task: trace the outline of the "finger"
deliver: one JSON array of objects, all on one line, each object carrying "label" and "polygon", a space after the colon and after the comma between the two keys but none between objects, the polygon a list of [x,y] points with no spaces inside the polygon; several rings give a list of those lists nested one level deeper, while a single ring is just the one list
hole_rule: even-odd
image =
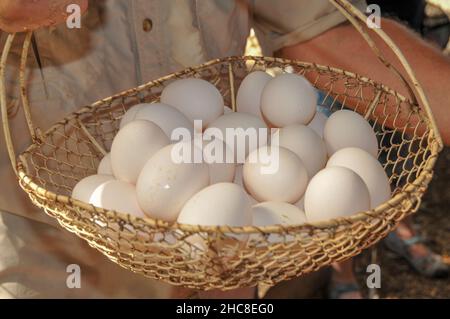
[{"label": "finger", "polygon": [[72,12],[67,12],[68,6],[72,4],[78,5],[80,8],[80,13],[82,14],[88,9],[88,0],[49,0],[27,1],[13,0],[16,2],[4,2],[0,7],[0,29],[10,33],[32,31],[38,28],[52,26],[65,22]]}]

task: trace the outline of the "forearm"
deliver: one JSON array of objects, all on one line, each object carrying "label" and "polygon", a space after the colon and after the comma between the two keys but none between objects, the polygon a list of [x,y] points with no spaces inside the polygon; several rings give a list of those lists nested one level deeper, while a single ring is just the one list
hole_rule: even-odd
[{"label": "forearm", "polygon": [[68,14],[66,11],[67,6],[71,4],[76,4],[80,6],[81,12],[84,12],[87,8],[88,0],[4,0],[0,0],[0,30],[13,33],[14,32],[22,32],[36,29],[40,27],[55,25],[64,21]]},{"label": "forearm", "polygon": [[[404,95],[409,95],[398,78],[386,69],[384,65],[377,59],[367,44],[351,24],[345,24],[337,27],[309,41],[281,50],[280,55],[288,58],[315,62],[319,64],[330,65],[366,76],[378,82],[385,84]],[[382,23],[382,28],[393,40],[399,47],[411,65],[429,100],[436,121],[446,145],[450,145],[450,59],[445,56],[436,48],[422,40],[415,34],[403,26],[393,21],[384,19]],[[376,38],[376,43],[381,49],[386,58],[400,70],[402,69],[394,55],[380,39]]]}]

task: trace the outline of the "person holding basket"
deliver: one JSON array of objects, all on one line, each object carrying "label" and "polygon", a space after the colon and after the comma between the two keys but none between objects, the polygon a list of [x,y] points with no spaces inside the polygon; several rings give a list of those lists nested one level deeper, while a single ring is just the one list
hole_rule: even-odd
[{"label": "person holding basket", "polygon": [[[8,33],[18,33],[17,37],[24,37],[23,31],[33,31],[33,55],[30,59],[27,72],[29,97],[39,126],[45,128],[79,107],[170,73],[220,57],[243,54],[247,37],[251,27],[255,28],[265,54],[335,66],[362,74],[370,73],[375,80],[381,80],[400,92],[405,93],[395,78],[386,77],[384,70],[352,26],[345,23],[345,18],[326,0],[311,1],[293,0],[274,1],[270,0],[224,0],[206,1],[174,0],[136,1],[114,0],[96,1],[78,0],[2,0],[0,4],[0,25],[2,44]],[[71,298],[78,297],[186,297],[193,291],[174,288],[162,283],[144,279],[111,263],[81,240],[57,227],[55,222],[31,204],[19,187],[11,168],[3,142],[0,147],[0,177],[4,184],[0,192],[0,298],[45,297]],[[425,86],[445,143],[450,145],[450,121],[446,105],[449,90],[450,64],[447,58],[398,23],[382,19],[382,27],[393,37],[417,71],[419,79]],[[428,250],[416,237],[412,229],[403,223],[394,240],[399,249],[421,273],[433,276],[445,268],[439,257]],[[22,150],[30,143],[23,122],[23,114],[19,106],[18,76],[20,47],[12,47],[13,56],[6,70],[10,102],[8,109],[17,146]],[[350,262],[335,266],[331,292],[333,298],[361,298]],[[201,297],[217,297],[252,298],[255,294],[254,288],[227,292],[200,293]],[[71,265],[77,265],[81,271],[81,287],[69,287],[66,281]],[[68,19],[77,19],[77,13],[83,14],[79,27],[67,23]],[[365,1],[355,0],[354,4],[363,12],[366,8]],[[423,53],[421,58],[416,54],[417,50]]]}]

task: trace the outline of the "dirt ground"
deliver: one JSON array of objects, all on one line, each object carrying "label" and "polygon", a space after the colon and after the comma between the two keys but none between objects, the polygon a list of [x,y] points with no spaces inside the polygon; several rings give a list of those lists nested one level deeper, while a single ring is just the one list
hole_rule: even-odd
[{"label": "dirt ground", "polygon": [[[450,220],[449,216],[450,200],[450,189],[449,185],[450,177],[450,148],[446,148],[441,154],[436,166],[435,174],[428,190],[423,199],[423,202],[418,212],[413,216],[413,220],[421,235],[427,239],[429,247],[434,251],[441,254],[446,262],[450,264]],[[421,276],[414,272],[405,261],[395,255],[384,247],[383,243],[377,244],[378,262],[381,268],[381,287],[378,292],[380,298],[450,298],[450,278],[444,279],[428,279]],[[368,251],[357,257],[356,268],[361,287],[366,287],[365,282],[366,275],[365,270],[370,261],[370,251]],[[368,294],[367,287],[364,293]]]}]

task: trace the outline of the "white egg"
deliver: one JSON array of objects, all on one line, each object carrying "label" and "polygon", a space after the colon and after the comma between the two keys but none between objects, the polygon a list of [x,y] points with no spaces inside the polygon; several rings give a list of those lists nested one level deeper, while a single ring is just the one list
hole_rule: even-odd
[{"label": "white egg", "polygon": [[223,114],[224,101],[222,96],[218,89],[212,84],[205,80],[194,78],[187,78],[174,81],[164,88],[161,94],[161,102],[173,106],[181,112],[193,122],[195,120],[202,120],[202,125],[205,129],[210,123]]},{"label": "white egg", "polygon": [[[291,225],[300,225],[306,223],[305,213],[297,207],[291,204],[283,202],[264,202],[259,204],[252,206],[253,225],[258,227],[278,225],[288,226]],[[288,242],[293,240],[295,236],[287,234],[281,233],[279,234],[272,234],[266,235],[266,241],[273,243]],[[250,238],[254,238],[258,247],[260,244],[260,235],[251,234]]]},{"label": "white egg", "polygon": [[118,132],[113,141],[111,148],[111,161],[112,169],[116,178],[125,182],[135,184],[140,172],[147,161],[160,149],[170,143],[169,139],[162,130],[161,128],[152,122],[144,120],[135,120],[126,125]]},{"label": "white egg", "polygon": [[338,166],[350,169],[359,175],[364,181],[368,188],[371,200],[371,208],[376,207],[389,199],[391,195],[391,191],[389,181],[385,171],[379,161],[366,151],[358,148],[344,148],[334,153],[327,163],[327,167]]},{"label": "white egg", "polygon": [[294,74],[282,74],[270,80],[266,85],[263,91],[261,101],[261,111],[265,119],[271,126],[278,127],[283,127],[292,124],[308,124],[314,116],[316,109],[317,96],[314,87],[302,76]]},{"label": "white egg", "polygon": [[202,255],[208,251],[208,243],[207,239],[208,235],[207,233],[195,233],[191,235],[184,236],[183,240],[184,242],[180,247],[187,257],[188,255],[191,260],[195,259],[202,258]]},{"label": "white egg", "polygon": [[308,174],[306,169],[299,157],[291,151],[282,147],[269,147],[265,146],[250,153],[243,167],[243,178],[245,187],[254,198],[259,202],[268,201],[278,201],[291,203],[295,203],[301,198],[305,191],[308,181]]},{"label": "white egg", "polygon": [[[232,112],[234,113],[227,114],[220,117],[210,124],[204,134],[211,136],[218,129],[221,135],[221,140],[225,141],[234,153],[235,163],[244,163],[247,156],[250,152],[259,147],[266,145],[268,137],[266,138],[261,133],[268,135],[267,127],[261,119],[251,114]],[[249,143],[249,137],[252,137],[253,143]],[[235,131],[231,131],[234,129],[238,129]]]},{"label": "white egg", "polygon": [[213,139],[215,140],[209,141],[203,140],[203,161],[207,163],[209,167],[210,184],[213,184],[223,182],[233,182],[235,174],[235,163],[227,163],[227,157],[233,160],[233,154],[231,149],[222,141],[218,139]]},{"label": "white egg", "polygon": [[258,227],[274,225],[296,225],[306,223],[306,217],[304,211],[293,205],[288,203],[282,202],[265,202],[252,206],[253,225]]},{"label": "white egg", "polygon": [[102,175],[113,175],[113,173],[111,163],[111,155],[112,154],[108,153],[101,160],[97,169],[97,174]]},{"label": "white egg", "polygon": [[[233,156],[231,149],[222,141],[218,139],[208,140],[192,139],[191,144],[192,150],[196,150],[200,151],[200,146],[203,153],[198,152],[197,159],[198,163],[202,161],[207,164],[208,164],[210,180],[210,184],[213,184],[223,182],[232,182],[235,175],[235,164],[232,162]],[[190,160],[194,162],[196,158],[195,154],[189,150],[190,154]],[[227,158],[232,160],[229,164]]]},{"label": "white egg", "polygon": [[312,128],[322,139],[325,125],[328,118],[326,115],[321,112],[317,111],[310,123],[309,122],[308,127]]},{"label": "white egg", "polygon": [[247,75],[242,81],[237,93],[236,98],[236,104],[238,112],[247,113],[254,115],[262,119],[261,108],[260,110],[261,102],[261,97],[263,90],[265,86],[272,78],[272,76],[265,72],[261,71],[254,71]]},{"label": "white egg", "polygon": [[[183,206],[190,197],[202,189],[209,185],[209,169],[207,163],[191,163],[181,162],[176,159],[176,147],[180,147],[181,142],[167,146],[160,150],[146,163],[139,176],[136,187],[140,205],[146,214],[153,218],[169,221],[175,221]],[[192,145],[190,141],[185,144]]]},{"label": "white egg", "polygon": [[134,120],[145,120],[153,122],[157,125],[162,129],[169,139],[171,139],[172,133],[175,129],[182,128],[186,128],[190,133],[192,137],[194,132],[193,124],[185,115],[178,110],[172,106],[161,103],[153,103],[151,104],[145,104],[144,107],[139,108],[135,114]]},{"label": "white egg", "polygon": [[376,136],[371,126],[362,116],[355,112],[348,110],[341,110],[332,114],[327,121],[324,130],[324,138],[327,148],[329,157],[338,150],[347,147],[355,147],[363,149],[370,153],[372,156],[377,157],[378,151],[378,144]]},{"label": "white egg", "polygon": [[187,201],[177,219],[178,223],[186,224],[210,226],[222,225],[225,226],[244,226],[251,225],[252,218],[250,201],[245,191],[238,185],[231,183],[219,183],[210,186],[200,191]]},{"label": "white egg", "polygon": [[112,180],[104,183],[97,187],[90,197],[89,203],[93,205],[107,210],[111,210],[123,213],[127,213],[137,217],[144,217],[144,214],[138,203],[135,188],[132,184],[116,180]]},{"label": "white egg", "polygon": [[340,167],[327,167],[315,175],[310,182],[305,193],[305,211],[308,222],[315,222],[328,220],[340,217],[349,216],[356,213],[368,210],[370,207],[370,198],[368,189],[361,177],[348,168]]},{"label": "white egg", "polygon": [[307,126],[298,124],[294,124],[282,128],[276,131],[272,139],[272,145],[278,145],[294,152],[302,161],[307,171],[310,178],[314,176],[319,171],[325,167],[327,160],[327,150],[324,142],[316,132]]},{"label": "white egg", "polygon": [[136,114],[141,108],[145,107],[146,104],[136,104],[126,111],[122,118],[120,122],[120,129],[124,127],[127,124],[131,122],[135,119]]},{"label": "white egg", "polygon": [[114,180],[114,177],[110,175],[91,175],[80,180],[75,186],[72,191],[72,196],[73,198],[86,203],[90,203],[89,202],[90,197],[97,187],[104,183],[108,181]]}]

